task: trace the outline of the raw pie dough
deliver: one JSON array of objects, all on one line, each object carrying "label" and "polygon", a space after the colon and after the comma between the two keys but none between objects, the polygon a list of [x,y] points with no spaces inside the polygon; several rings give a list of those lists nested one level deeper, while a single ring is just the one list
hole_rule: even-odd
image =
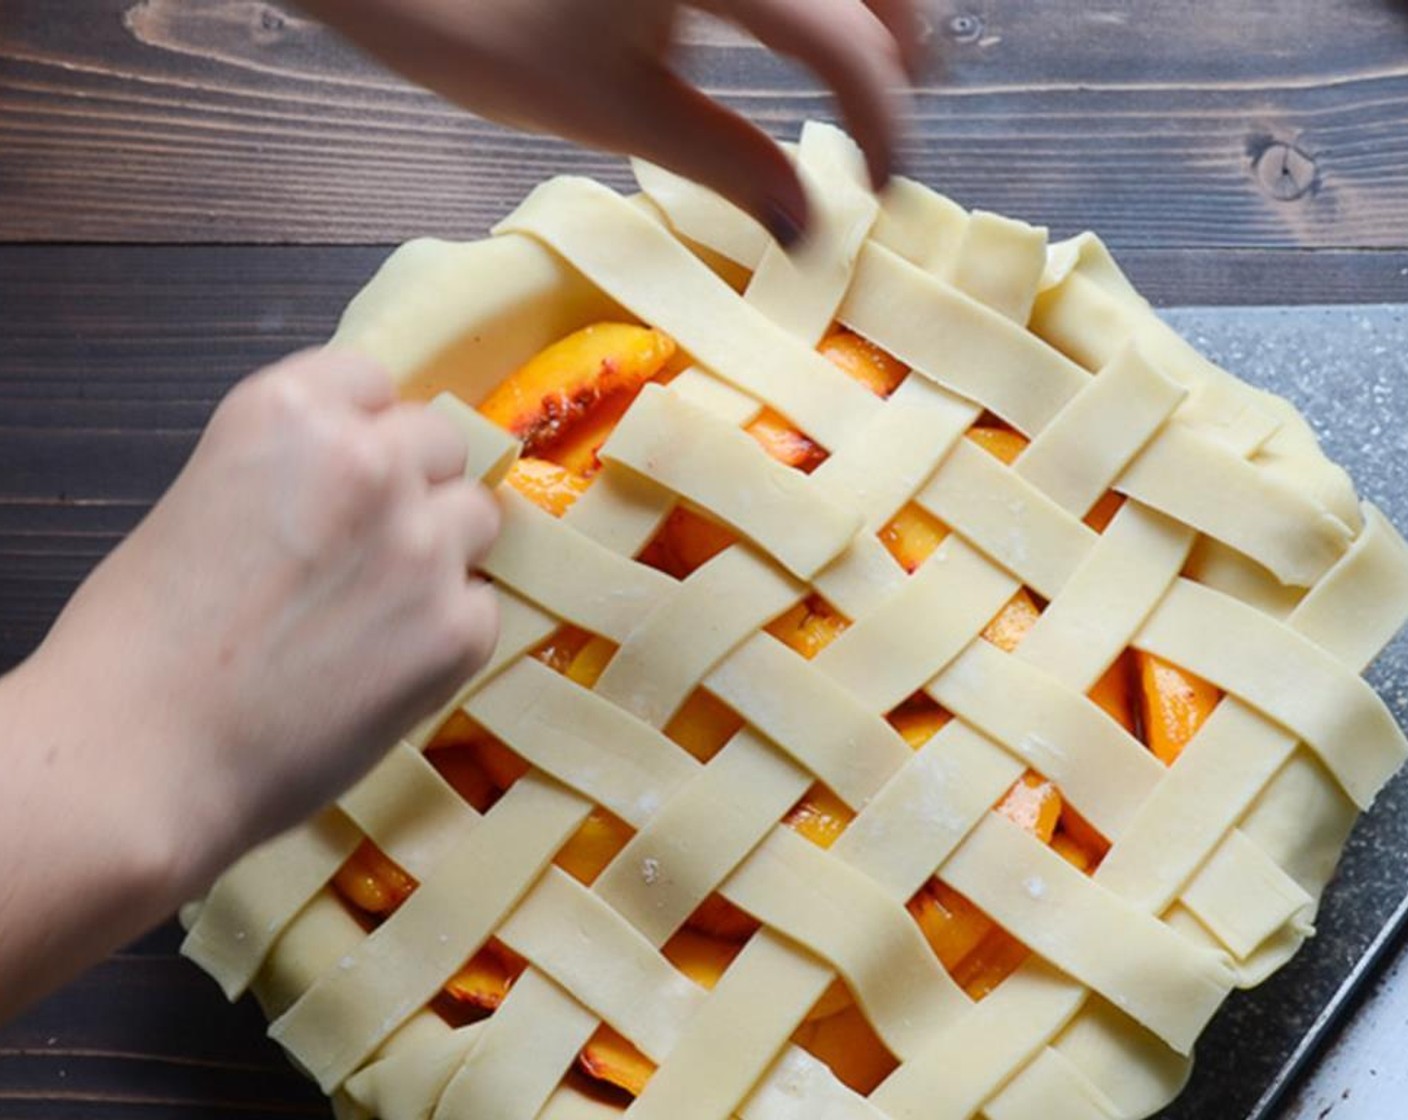
[{"label": "raw pie dough", "polygon": [[[651,166],[636,167],[643,195],[629,199],[578,177],[543,183],[481,243],[412,242],[398,250],[347,310],[334,341],[381,359],[403,380],[453,380],[472,406],[534,352],[600,318],[644,322],[669,333],[694,364],[666,387],[647,385],[611,436],[594,486],[557,520],[504,487],[504,536],[485,565],[502,598],[498,652],[454,701],[534,766],[482,817],[449,787],[420,752],[445,712],[401,744],[333,808],[245,857],[186,913],[186,951],[234,998],[251,987],[272,1019],[271,1033],[349,1117],[573,1120],[617,1112],[560,1083],[600,1021],[610,1024],[661,1067],[626,1112],[640,1119],[804,1120],[1140,1118],[1159,1109],[1182,1088],[1194,1040],[1232,987],[1258,984],[1299,947],[1349,827],[1408,753],[1388,709],[1358,675],[1408,615],[1408,548],[1374,507],[1362,505],[1292,407],[1214,368],[1158,320],[1091,234],[1048,246],[1044,230],[959,206],[903,179],[876,201],[851,141],[827,126],[807,125],[795,153],[814,204],[816,234],[792,257],[718,196]],[[1132,645],[1214,681],[1227,696],[1169,769],[1084,696],[1114,659]],[[935,873],[1033,950],[1025,965],[978,1003],[949,978],[905,911],[905,901]],[[899,1067],[865,1098],[788,1038],[838,974]],[[1114,844],[1088,877],[990,808],[1030,765]],[[658,948],[714,890],[763,922],[712,992],[684,977]],[[421,882],[405,904],[369,936],[329,889],[330,878],[365,836]],[[492,935],[530,962],[498,1011],[455,1029],[425,1005]],[[682,582],[632,559],[682,498],[744,538]],[[674,710],[701,683],[745,716],[748,725],[706,766],[660,734]],[[596,803],[631,825],[636,836],[589,890],[550,863]],[[887,401],[847,378],[813,349],[838,321],[913,369]],[[565,621],[613,640],[621,649],[592,691],[524,656]],[[812,662],[796,657],[758,628],[815,591],[853,623]],[[875,532],[912,499],[953,530],[913,576],[888,560]],[[738,430],[768,406],[830,452],[810,476],[775,463]],[[828,851],[776,823],[818,779],[859,815]],[[472,472],[497,485],[519,447],[462,401],[440,399],[470,436]],[[1050,602],[1016,654],[975,640],[986,622],[1024,585]],[[921,688],[957,717],[915,753],[879,716]],[[1032,441],[1010,469],[960,438],[985,409]],[[1102,535],[1080,520],[1110,487],[1128,499]]]}]

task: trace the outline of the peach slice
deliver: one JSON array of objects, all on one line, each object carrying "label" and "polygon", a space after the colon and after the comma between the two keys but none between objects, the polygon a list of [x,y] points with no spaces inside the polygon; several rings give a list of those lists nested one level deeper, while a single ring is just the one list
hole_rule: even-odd
[{"label": "peach slice", "polygon": [[1149,653],[1134,651],[1140,682],[1140,700],[1143,726],[1148,747],[1165,765],[1171,765],[1210,715],[1223,694],[1216,686]]},{"label": "peach slice", "polygon": [[847,329],[841,327],[825,337],[817,348],[820,353],[840,369],[881,397],[888,397],[897,388],[909,371],[909,367],[874,343]]},{"label": "peach slice", "polygon": [[639,555],[638,560],[679,579],[684,579],[696,569],[735,542],[737,538],[731,530],[706,516],[681,506],[672,511],[660,529]]},{"label": "peach slice", "polygon": [[417,881],[369,840],[363,840],[333,876],[333,886],[352,905],[364,913],[382,919],[395,911],[418,886]]},{"label": "peach slice", "polygon": [[996,811],[1045,843],[1050,844],[1060,818],[1063,800],[1056,786],[1035,772],[1029,771],[1012,786],[996,807]]},{"label": "peach slice", "polygon": [[472,744],[450,744],[426,750],[426,759],[463,799],[481,813],[487,811],[499,795],[499,790],[479,762],[479,753]]},{"label": "peach slice", "polygon": [[530,765],[519,755],[496,738],[486,733],[483,737],[476,739],[472,746],[477,762],[499,792],[507,791],[517,780],[529,771]]},{"label": "peach slice", "polygon": [[686,928],[707,936],[725,941],[742,942],[758,930],[760,924],[753,917],[717,893],[712,893],[699,905],[686,921]]},{"label": "peach slice", "polygon": [[965,434],[968,439],[1010,467],[1030,442],[1023,435],[1009,428],[983,425],[976,425]]},{"label": "peach slice", "polygon": [[696,689],[663,729],[666,735],[701,762],[708,762],[743,727],[743,720],[729,707],[704,689]]},{"label": "peach slice", "polygon": [[497,1009],[527,965],[526,961],[497,940],[489,940],[445,985],[443,990],[455,1001],[489,1011]]},{"label": "peach slice", "polygon": [[1110,846],[1108,839],[1082,816],[1069,802],[1063,802],[1057,840],[1063,836],[1071,843],[1083,850],[1089,859],[1089,865],[1092,870],[1103,858]]},{"label": "peach slice", "polygon": [[1040,611],[1028,592],[1024,588],[1018,590],[998,614],[988,623],[981,636],[1005,652],[1013,652],[1040,616]]},{"label": "peach slice", "polygon": [[496,387],[478,408],[481,414],[523,441],[526,453],[533,456],[562,437],[604,401],[618,393],[632,394],[664,368],[677,351],[674,341],[660,330],[623,323],[602,322],[587,326],[546,347]]},{"label": "peach slice", "polygon": [[708,936],[687,927],[676,932],[662,947],[662,954],[683,973],[696,983],[707,989],[713,989],[728,967],[742,950],[744,942]]},{"label": "peach slice", "polygon": [[912,574],[938,547],[949,532],[948,527],[918,504],[911,502],[904,505],[878,533],[881,542],[906,572]]},{"label": "peach slice", "polygon": [[507,483],[530,501],[555,517],[561,517],[589,487],[591,481],[587,476],[542,458],[524,457],[516,461],[506,477]]},{"label": "peach slice", "polygon": [[639,1096],[656,1069],[655,1064],[615,1030],[603,1023],[596,1030],[580,1054],[579,1061],[582,1068],[590,1077],[621,1088],[633,1096]]},{"label": "peach slice", "polygon": [[853,819],[855,814],[826,786],[816,782],[783,820],[786,825],[820,847],[829,849]]},{"label": "peach slice", "polygon": [[812,595],[773,620],[764,630],[809,660],[819,652],[849,626],[849,622],[820,596]]},{"label": "peach slice", "polygon": [[1132,679],[1134,670],[1130,652],[1122,653],[1089,692],[1088,697],[1132,735],[1137,728],[1131,693]]},{"label": "peach slice", "polygon": [[590,633],[570,625],[564,625],[556,630],[540,645],[533,651],[532,656],[556,672],[565,673],[572,662],[592,638]]},{"label": "peach slice", "polygon": [[907,902],[907,907],[919,925],[922,933],[946,970],[952,974],[959,964],[982,940],[993,927],[991,919],[965,896],[933,878]]},{"label": "peach slice", "polygon": [[788,466],[809,473],[826,458],[825,450],[803,433],[795,428],[781,415],[770,409],[766,409],[745,429],[769,455]]},{"label": "peach slice", "polygon": [[826,1064],[840,1081],[859,1094],[868,1094],[898,1066],[858,1007],[851,1005],[836,1014],[803,1023],[793,1035],[794,1040]]},{"label": "peach slice", "polygon": [[554,864],[588,887],[634,835],[634,829],[608,811],[598,807],[593,809],[585,821],[558,852],[554,860]]},{"label": "peach slice", "polygon": [[1004,930],[994,926],[977,946],[962,961],[952,973],[955,980],[974,1000],[980,1000],[994,989],[1023,963],[1029,955],[1028,948]]},{"label": "peach slice", "polygon": [[887,719],[913,750],[918,750],[952,719],[951,714],[941,707],[926,694],[921,692],[912,697],[890,712]]}]

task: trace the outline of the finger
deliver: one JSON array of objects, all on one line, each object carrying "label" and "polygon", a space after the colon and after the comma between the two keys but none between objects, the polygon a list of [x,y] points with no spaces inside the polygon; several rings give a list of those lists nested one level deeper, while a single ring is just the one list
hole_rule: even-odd
[{"label": "finger", "polygon": [[448,482],[463,476],[468,453],[467,440],[462,430],[446,417],[419,404],[399,404],[379,415],[374,422],[378,436],[388,441],[399,461],[405,463],[432,485]]},{"label": "finger", "polygon": [[652,59],[620,74],[617,95],[622,99],[617,119],[631,121],[632,133],[616,137],[617,146],[711,188],[758,219],[785,248],[797,240],[805,230],[808,218],[807,200],[795,169],[781,148],[757,126],[718,103]]},{"label": "finger", "polygon": [[740,24],[768,47],[795,58],[809,67],[834,91],[849,130],[865,152],[872,183],[878,190],[888,182],[893,166],[898,130],[898,108],[906,83],[899,44],[880,18],[860,0],[714,0],[714,10]]},{"label": "finger", "polygon": [[499,533],[501,518],[499,506],[487,488],[476,482],[464,480],[437,488],[430,496],[431,516],[450,533],[457,561],[466,569],[477,567],[483,560]]},{"label": "finger", "polygon": [[901,59],[910,80],[915,82],[922,75],[928,54],[927,23],[922,17],[917,5],[910,0],[866,0],[866,4],[891,34],[899,49]]},{"label": "finger", "polygon": [[302,351],[279,363],[279,367],[302,380],[319,398],[333,404],[346,404],[362,411],[374,413],[388,409],[396,400],[395,384],[389,372],[377,361],[344,348],[324,347],[319,349]]},{"label": "finger", "polygon": [[498,597],[493,588],[477,577],[471,577],[460,598],[458,607],[463,659],[458,670],[461,680],[468,679],[487,662],[497,645],[500,631],[500,614]]}]

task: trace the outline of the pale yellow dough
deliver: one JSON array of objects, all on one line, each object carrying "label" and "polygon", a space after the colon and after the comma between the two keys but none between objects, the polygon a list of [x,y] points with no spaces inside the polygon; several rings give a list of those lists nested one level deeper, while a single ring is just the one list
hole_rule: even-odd
[{"label": "pale yellow dough", "polygon": [[[810,124],[795,151],[817,223],[813,238],[793,257],[723,199],[655,167],[636,165],[643,196],[630,201],[586,179],[544,183],[482,243],[416,242],[399,249],[346,312],[334,343],[382,359],[399,378],[469,386],[433,402],[467,434],[470,474],[499,487],[504,533],[483,566],[502,597],[502,637],[492,660],[337,805],[243,859],[185,916],[187,952],[234,997],[251,985],[273,1021],[271,1033],[350,1117],[390,1120],[602,1120],[618,1111],[560,1085],[585,1041],[605,1021],[661,1067],[627,1113],[642,1120],[1047,1120],[1146,1117],[1182,1088],[1193,1042],[1233,985],[1260,982],[1304,940],[1349,824],[1408,755],[1402,731],[1358,674],[1408,615],[1408,546],[1322,454],[1294,409],[1211,366],[1158,320],[1091,235],[1049,246],[1044,229],[959,206],[905,179],[876,199],[854,146],[832,127]],[[471,407],[541,346],[600,318],[634,318],[671,333],[694,364],[667,387],[647,386],[610,438],[596,484],[559,520],[500,485],[518,448]],[[1228,696],[1169,769],[1084,696],[1131,644],[1212,679]],[[932,875],[970,897],[1035,954],[983,1001],[974,1003],[942,969],[904,905]],[[866,1099],[788,1040],[837,975],[900,1064]],[[444,716],[461,707],[534,767],[484,816],[462,802],[419,752]],[[1114,843],[1090,878],[990,809],[1030,765]],[[712,993],[677,972],[660,947],[714,890],[763,922]],[[425,1004],[491,935],[530,962],[500,1008],[487,1020],[454,1031]],[[421,881],[408,901],[368,936],[326,886],[365,835]],[[731,526],[742,539],[681,582],[632,560],[680,500]],[[698,686],[726,701],[747,724],[707,765],[680,751],[660,730]],[[637,832],[590,889],[550,866],[554,854],[597,804]],[[913,368],[888,400],[873,395],[814,352],[838,320]],[[565,621],[605,636],[621,647],[591,691],[524,656]],[[758,631],[813,591],[837,606],[851,626],[809,663]],[[780,412],[830,452],[811,477],[778,465],[739,429],[767,406]],[[914,575],[899,570],[874,533],[912,500],[953,530]],[[829,851],[778,823],[815,780],[825,783],[858,815]],[[978,640],[982,628],[1023,584],[1050,602],[1015,654]],[[956,717],[917,752],[906,747],[883,713],[923,689]],[[987,409],[1032,439],[1010,468],[960,437]],[[1109,488],[1128,498],[1103,535],[1081,520]],[[718,273],[747,279],[740,295]]]}]

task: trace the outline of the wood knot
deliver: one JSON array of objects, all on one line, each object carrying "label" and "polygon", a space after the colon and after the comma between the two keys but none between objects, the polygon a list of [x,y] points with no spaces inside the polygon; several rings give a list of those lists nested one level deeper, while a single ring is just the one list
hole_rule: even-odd
[{"label": "wood knot", "polygon": [[281,39],[288,27],[288,16],[282,11],[270,5],[258,4],[253,8],[253,36],[256,42],[267,43]]},{"label": "wood knot", "polygon": [[955,14],[948,22],[947,29],[949,35],[955,42],[966,43],[976,42],[980,40],[984,31],[984,21],[979,15],[970,13]]},{"label": "wood knot", "polygon": [[1318,176],[1318,168],[1314,157],[1295,144],[1277,140],[1272,140],[1256,146],[1260,149],[1252,153],[1252,170],[1261,188],[1272,198],[1281,202],[1295,201],[1304,197],[1316,188]]}]

